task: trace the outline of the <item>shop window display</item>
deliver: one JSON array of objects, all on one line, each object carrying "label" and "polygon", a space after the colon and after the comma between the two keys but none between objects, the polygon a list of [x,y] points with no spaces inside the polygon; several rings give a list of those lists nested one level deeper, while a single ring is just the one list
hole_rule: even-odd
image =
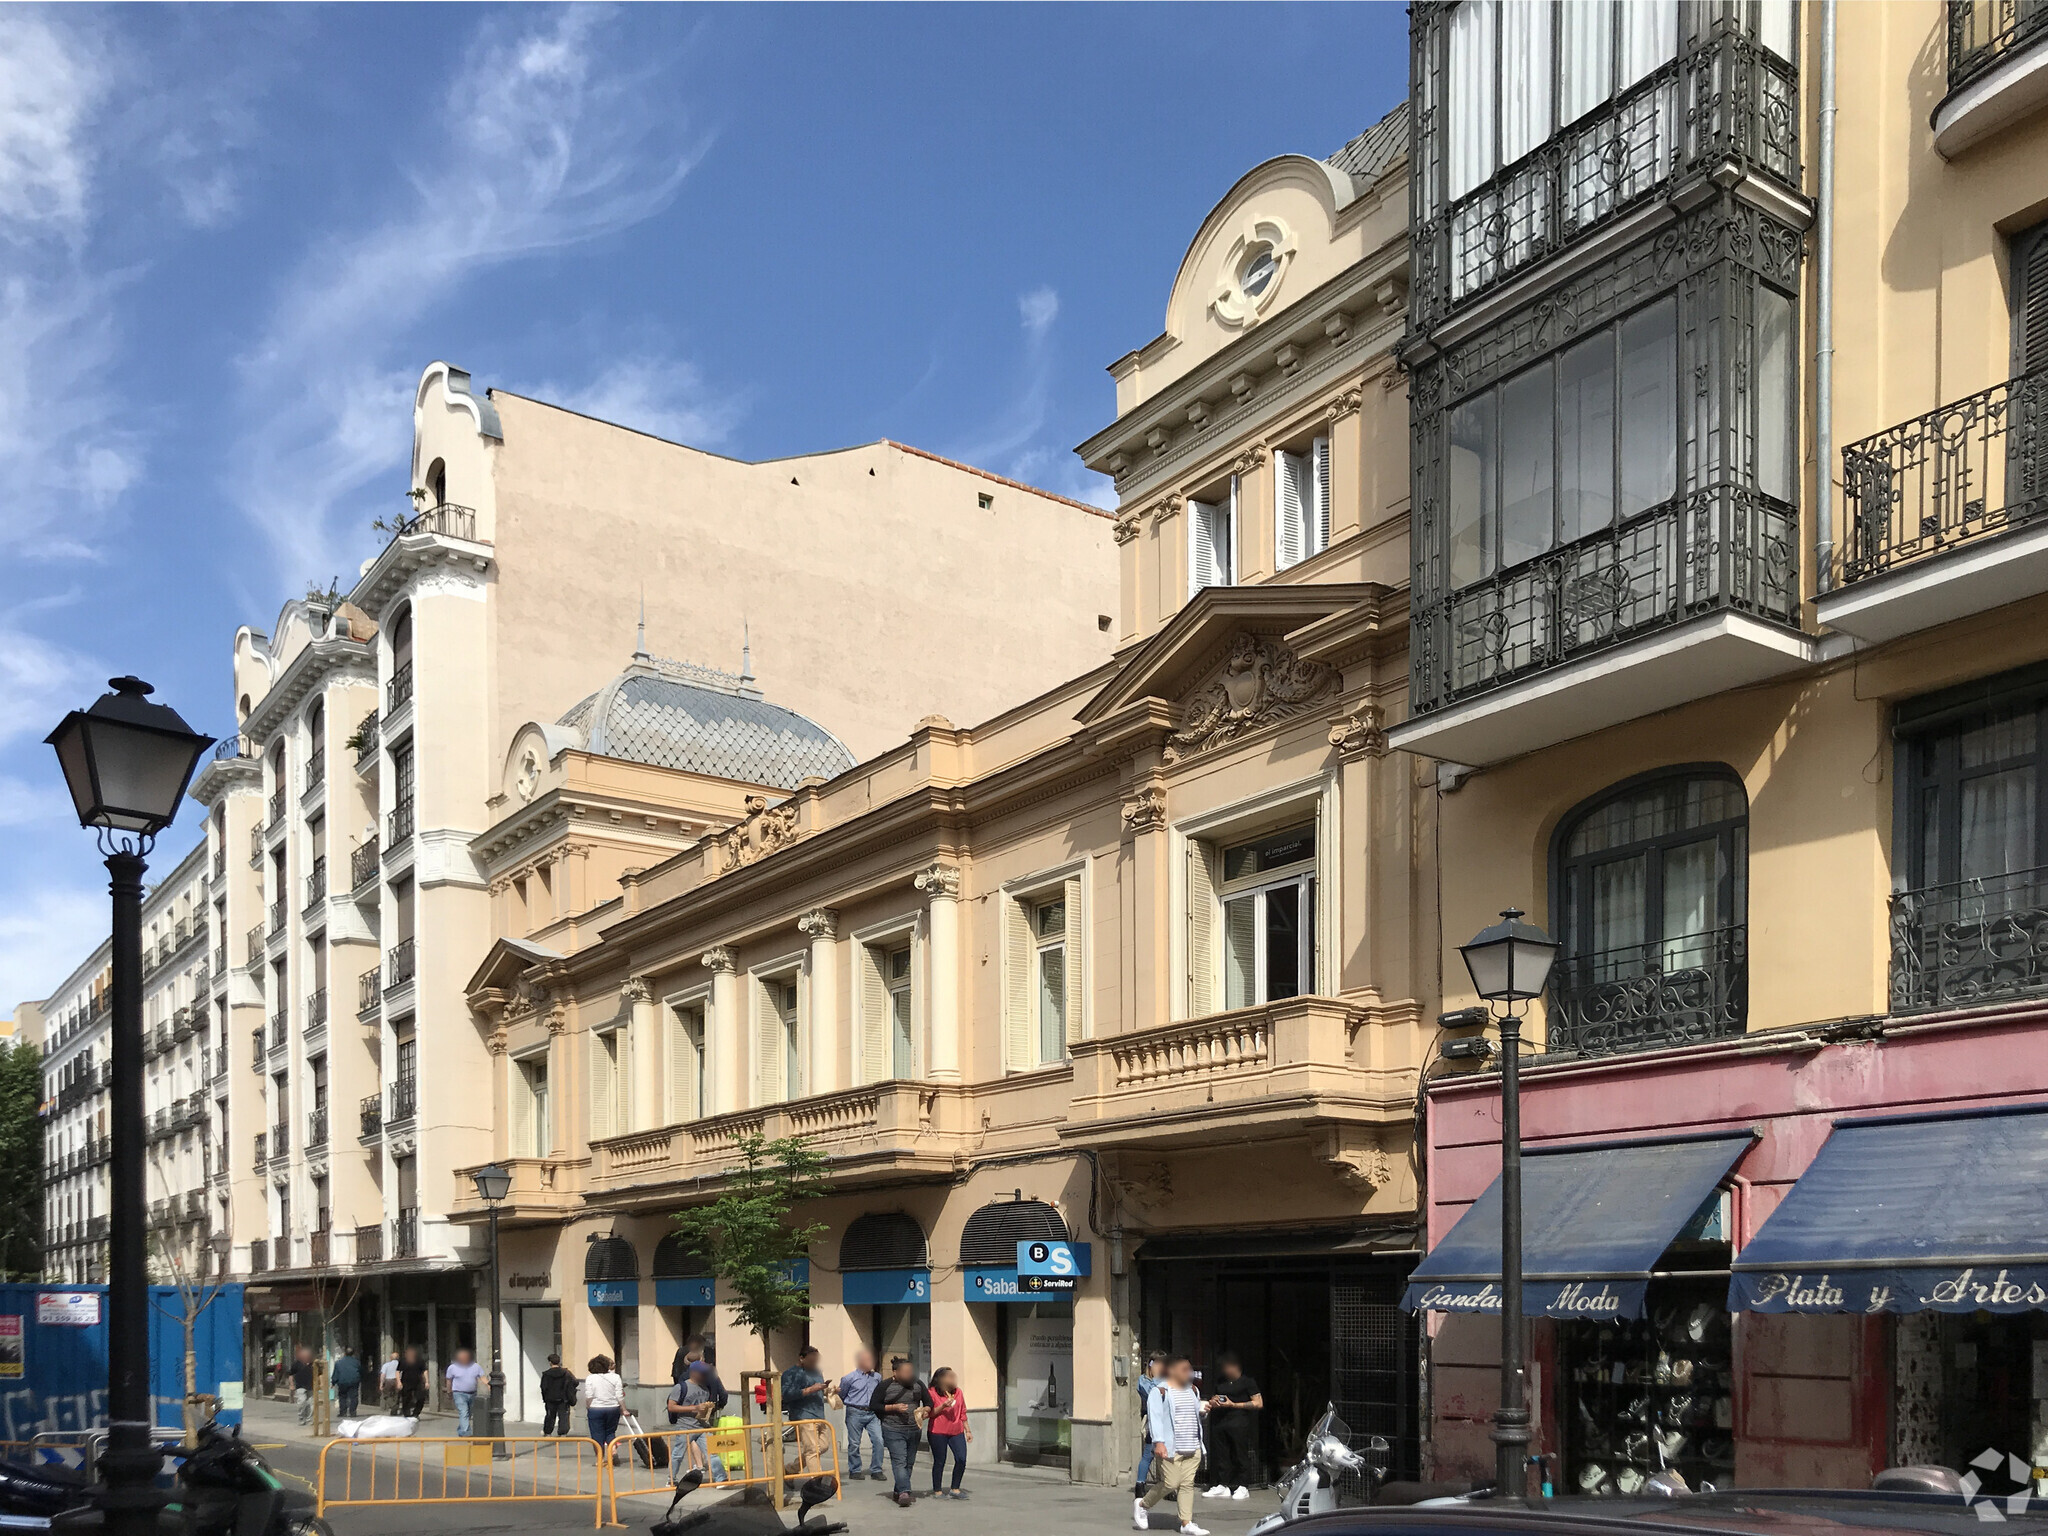
[{"label": "shop window display", "polygon": [[1558,1326],[1559,1364],[1563,1385],[1565,1465],[1557,1491],[1610,1496],[1636,1493],[1650,1475],[1666,1468],[1677,1471],[1691,1487],[1731,1485],[1734,1471],[1732,1333],[1724,1280],[1652,1281],[1643,1318],[1603,1322],[1569,1321]]}]

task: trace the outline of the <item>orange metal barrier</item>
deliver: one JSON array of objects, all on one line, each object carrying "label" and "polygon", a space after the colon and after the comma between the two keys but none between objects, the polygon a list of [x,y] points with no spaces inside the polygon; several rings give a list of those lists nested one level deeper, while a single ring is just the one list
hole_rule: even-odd
[{"label": "orange metal barrier", "polygon": [[[598,1443],[586,1437],[335,1439],[322,1446],[318,1465],[316,1514],[334,1507],[480,1501],[592,1501],[594,1528],[604,1525],[610,1483],[609,1470]],[[494,1459],[494,1448],[504,1447],[506,1459]]]},{"label": "orange metal barrier", "polygon": [[775,1446],[776,1427],[763,1423],[729,1428],[687,1428],[615,1437],[611,1462],[611,1523],[619,1524],[618,1498],[653,1494],[671,1497],[675,1478],[695,1467],[706,1470],[702,1493],[713,1494],[727,1488],[773,1483],[778,1448],[787,1482],[794,1483],[820,1474],[833,1478],[836,1498],[844,1499],[839,1446],[835,1428],[826,1420],[798,1420],[780,1425],[780,1447]]}]

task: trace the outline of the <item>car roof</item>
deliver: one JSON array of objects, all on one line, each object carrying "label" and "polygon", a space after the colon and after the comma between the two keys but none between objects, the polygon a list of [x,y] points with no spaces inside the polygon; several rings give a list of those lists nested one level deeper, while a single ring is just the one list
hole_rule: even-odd
[{"label": "car roof", "polygon": [[1757,1536],[1840,1536],[1844,1531],[1886,1530],[1948,1536],[1981,1533],[1984,1522],[1974,1506],[1993,1502],[2002,1521],[2019,1527],[2028,1536],[2048,1536],[2048,1500],[2036,1499],[2017,1512],[2004,1499],[1972,1501],[1962,1496],[1885,1491],[1772,1489],[1719,1491],[1666,1498],[1573,1496],[1525,1501],[1482,1499],[1441,1506],[1368,1506],[1317,1515],[1289,1525],[1300,1536],[1335,1536],[1352,1529],[1387,1533],[1397,1529],[1496,1531],[1504,1524],[1553,1532],[1642,1533],[1647,1525],[1671,1536],[1686,1532],[1707,1536],[1753,1533]]}]

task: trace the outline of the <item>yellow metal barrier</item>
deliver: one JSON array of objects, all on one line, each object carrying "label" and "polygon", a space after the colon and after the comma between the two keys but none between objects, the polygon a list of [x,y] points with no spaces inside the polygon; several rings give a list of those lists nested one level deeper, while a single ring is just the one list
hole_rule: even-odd
[{"label": "yellow metal barrier", "polygon": [[695,1467],[706,1471],[702,1492],[710,1495],[726,1489],[773,1483],[776,1453],[779,1449],[785,1481],[793,1483],[823,1474],[834,1479],[835,1497],[843,1499],[840,1452],[836,1432],[827,1420],[795,1420],[780,1425],[780,1446],[775,1447],[776,1428],[764,1423],[724,1428],[686,1428],[616,1437],[611,1460],[611,1523],[619,1525],[618,1498],[651,1494],[671,1496],[675,1479]]},{"label": "yellow metal barrier", "polygon": [[[316,1482],[317,1514],[334,1507],[480,1501],[592,1501],[594,1528],[604,1525],[610,1472],[598,1443],[586,1437],[335,1439],[322,1446]],[[495,1447],[505,1448],[506,1459],[494,1459]]]}]

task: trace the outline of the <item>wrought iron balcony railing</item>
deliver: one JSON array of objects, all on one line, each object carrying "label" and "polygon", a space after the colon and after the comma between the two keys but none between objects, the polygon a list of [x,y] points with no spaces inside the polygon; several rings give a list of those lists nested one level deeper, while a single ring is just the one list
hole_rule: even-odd
[{"label": "wrought iron balcony railing", "polygon": [[[1725,18],[1666,64],[1455,199],[1443,200],[1448,174],[1447,39],[1418,36],[1417,88],[1411,324],[1425,332],[1460,306],[1671,187],[1730,165],[1765,173],[1790,189],[1799,187],[1797,71]],[[1443,19],[1423,22],[1440,30]]]},{"label": "wrought iron balcony railing", "polygon": [[1605,1055],[1693,1044],[1743,1033],[1746,1017],[1746,929],[1735,927],[1582,955],[1560,957],[1550,985],[1548,1051]]},{"label": "wrought iron balcony railing", "polygon": [[269,1154],[268,1149],[268,1138],[267,1133],[254,1133],[253,1140],[253,1163],[259,1167],[267,1163]]},{"label": "wrought iron balcony railing", "polygon": [[475,537],[475,515],[473,509],[455,504],[442,503],[421,511],[397,524],[392,530],[392,540],[416,534],[433,534],[473,541]]},{"label": "wrought iron balcony railing", "polygon": [[416,1206],[400,1209],[393,1224],[393,1258],[415,1258],[418,1253],[418,1225],[419,1211]]},{"label": "wrought iron balcony railing", "polygon": [[1843,449],[1844,525],[1843,584],[1869,579],[1901,565],[2028,524],[2048,511],[2048,370],[2029,373],[1901,423]]},{"label": "wrought iron balcony railing", "polygon": [[246,964],[251,967],[259,967],[265,951],[265,939],[266,931],[264,925],[260,923],[249,928],[246,941]]},{"label": "wrought iron balcony railing", "polygon": [[1890,903],[1891,967],[1891,1008],[1895,1014],[1961,1007],[2048,992],[2048,867],[1894,893]]},{"label": "wrought iron balcony railing", "polygon": [[1750,491],[1730,487],[1701,491],[1657,507],[1622,525],[1540,555],[1493,577],[1440,595],[1418,590],[1412,642],[1413,710],[1418,716],[1643,635],[1714,611],[1737,610],[1792,626],[1799,615],[1798,520],[1793,507]]},{"label": "wrought iron balcony railing", "polygon": [[324,1107],[312,1110],[308,1114],[306,1145],[308,1149],[324,1147],[328,1140],[328,1110]]},{"label": "wrought iron balcony railing", "polygon": [[351,890],[360,890],[367,884],[375,880],[380,866],[379,841],[373,837],[351,851]]},{"label": "wrought iron balcony railing", "polygon": [[408,661],[397,666],[387,686],[387,700],[386,715],[394,713],[411,701],[413,690],[413,665]]},{"label": "wrought iron balcony railing", "polygon": [[413,836],[415,817],[415,802],[409,797],[396,803],[388,818],[388,829],[387,846],[397,849]]},{"label": "wrought iron balcony railing", "polygon": [[1958,90],[2006,59],[2048,36],[2048,5],[2039,0],[1947,0],[1947,66],[1949,91]]},{"label": "wrought iron balcony railing", "polygon": [[360,1122],[360,1139],[366,1141],[372,1140],[381,1134],[383,1126],[383,1097],[381,1093],[365,1096],[360,1102],[359,1108]]},{"label": "wrought iron balcony railing", "polygon": [[324,784],[326,772],[326,756],[323,749],[310,754],[307,762],[306,787],[308,791],[315,787]]},{"label": "wrought iron balcony railing", "polygon": [[281,1053],[286,1050],[289,1040],[288,1016],[282,1009],[270,1018],[267,1045],[268,1051],[273,1054]]},{"label": "wrought iron balcony railing", "polygon": [[401,1123],[414,1119],[417,1109],[417,1079],[410,1077],[400,1077],[390,1085],[389,1123]]},{"label": "wrought iron balcony railing", "polygon": [[326,1267],[330,1262],[330,1232],[324,1228],[314,1229],[309,1238],[309,1263],[315,1267]]},{"label": "wrought iron balcony railing", "polygon": [[359,1019],[367,1019],[375,1017],[380,1012],[382,995],[382,974],[379,968],[373,967],[359,974]]},{"label": "wrought iron balcony railing", "polygon": [[279,1122],[272,1127],[270,1153],[272,1159],[282,1159],[288,1155],[290,1148],[290,1136],[288,1123]]},{"label": "wrought iron balcony railing", "polygon": [[323,855],[314,858],[306,883],[306,897],[304,905],[308,908],[316,906],[327,896],[327,878],[326,859]]},{"label": "wrought iron balcony railing", "polygon": [[414,938],[408,937],[396,941],[389,952],[389,972],[388,989],[395,989],[411,983],[415,979],[416,965],[416,942]]},{"label": "wrought iron balcony railing", "polygon": [[306,1000],[305,1027],[309,1032],[326,1027],[328,1020],[328,993],[326,988],[322,987],[309,994]]},{"label": "wrought iron balcony railing", "polygon": [[373,709],[359,723],[351,738],[353,745],[356,766],[360,771],[375,765],[379,746],[381,716]]},{"label": "wrought iron balcony railing", "polygon": [[249,1271],[253,1274],[265,1273],[269,1267],[269,1244],[266,1239],[251,1240],[249,1247]]},{"label": "wrought iron balcony railing", "polygon": [[287,925],[289,905],[287,900],[281,896],[271,904],[269,911],[270,919],[270,932],[275,933],[282,932]]},{"label": "wrought iron balcony railing", "polygon": [[357,1263],[378,1262],[382,1260],[384,1255],[383,1226],[379,1224],[359,1226],[355,1229],[355,1258]]},{"label": "wrought iron balcony railing", "polygon": [[281,824],[284,818],[287,793],[286,787],[281,781],[269,796],[267,822],[270,827],[275,827]]}]

